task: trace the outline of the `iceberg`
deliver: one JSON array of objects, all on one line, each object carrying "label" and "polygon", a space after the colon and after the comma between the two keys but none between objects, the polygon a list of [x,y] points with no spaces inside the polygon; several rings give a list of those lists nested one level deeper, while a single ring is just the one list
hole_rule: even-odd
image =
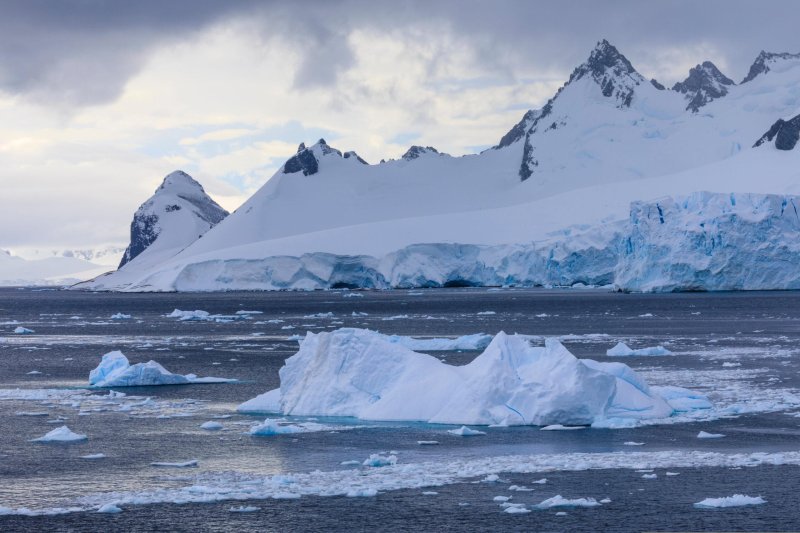
[{"label": "iceberg", "polygon": [[763,504],[767,502],[761,497],[755,497],[739,494],[734,494],[733,496],[714,498],[707,498],[694,504],[694,507],[699,508],[720,508]]},{"label": "iceberg", "polygon": [[660,345],[659,346],[636,349],[632,349],[623,342],[620,342],[612,348],[606,351],[606,355],[611,356],[659,356],[672,355],[672,352]]},{"label": "iceberg", "polygon": [[32,442],[65,442],[63,443],[85,441],[89,438],[83,434],[78,434],[72,431],[65,425],[52,430],[43,436],[32,440]]},{"label": "iceberg", "polygon": [[565,498],[560,495],[556,495],[543,501],[535,506],[538,508],[543,509],[566,507],[596,507],[602,505],[593,498],[581,498],[571,499]]},{"label": "iceberg", "polygon": [[241,412],[266,410],[287,415],[323,416],[347,416],[366,420],[407,421],[462,425],[593,425],[618,427],[620,420],[634,424],[643,420],[667,418],[677,411],[669,402],[680,400],[679,388],[672,392],[674,398],[666,399],[648,386],[630,367],[621,363],[603,363],[575,358],[557,339],[546,339],[544,347],[533,347],[526,336],[498,333],[480,355],[467,365],[454,366],[388,341],[385,336],[365,329],[343,328],[331,332],[307,333],[296,354],[286,360],[279,372],[280,387],[239,406]]},{"label": "iceberg", "polygon": [[15,328],[13,332],[16,334],[33,334],[34,332],[33,330],[23,327],[20,326]]},{"label": "iceberg", "polygon": [[196,384],[203,383],[225,383],[238,381],[233,379],[210,377],[198,377],[193,374],[183,375],[171,373],[158,363],[152,360],[145,363],[130,364],[126,356],[121,351],[113,351],[104,355],[99,365],[89,373],[89,385],[93,387],[112,387],[135,386],[170,385]]},{"label": "iceberg", "polygon": [[723,434],[711,433],[703,431],[701,431],[697,434],[696,438],[701,439],[716,439],[725,437],[725,435]]}]

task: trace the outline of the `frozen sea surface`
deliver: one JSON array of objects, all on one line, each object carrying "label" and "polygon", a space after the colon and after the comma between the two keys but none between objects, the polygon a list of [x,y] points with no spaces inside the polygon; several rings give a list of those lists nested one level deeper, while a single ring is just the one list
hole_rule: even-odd
[{"label": "frozen sea surface", "polygon": [[[800,487],[800,365],[800,294],[790,292],[640,295],[587,291],[457,289],[358,293],[364,297],[342,298],[343,292],[184,294],[106,294],[0,289],[0,446],[0,530],[182,530],[187,531],[385,529],[612,531],[657,530],[791,530],[800,528],[794,497]],[[636,347],[662,345],[675,355],[625,358],[650,384],[686,386],[709,394],[717,408],[693,421],[618,430],[539,431],[537,427],[479,428],[487,435],[465,439],[447,433],[456,426],[362,422],[351,419],[291,418],[285,422],[322,430],[270,436],[250,436],[250,428],[267,417],[236,414],[236,405],[278,385],[277,370],[298,347],[291,334],[364,326],[387,334],[437,338],[503,331],[538,336],[558,336],[576,356],[612,362],[604,353],[620,341]],[[121,388],[124,395],[82,388],[103,354],[119,348],[133,363],[155,359],[177,374],[226,375],[243,380],[233,384]],[[198,309],[225,316],[244,310],[264,312],[231,322],[179,321],[165,316],[175,309]],[[694,502],[738,493],[764,497],[764,505],[721,509],[695,509]],[[592,508],[536,509],[536,504],[555,496],[612,501]],[[43,445],[29,441],[63,425],[89,438],[85,442]],[[429,352],[452,364],[465,364],[477,355],[475,351]],[[372,454],[396,455],[398,464],[376,468],[362,465]],[[531,513],[506,513],[494,497],[513,496],[508,504],[523,504]],[[23,508],[34,514],[69,509],[67,514],[36,516],[2,515]],[[122,513],[95,513],[101,504],[118,501]],[[239,505],[261,508],[248,514],[228,512]],[[720,439],[696,439],[700,431],[727,435]],[[211,420],[222,425],[219,431],[205,431],[200,425]],[[32,335],[13,335],[19,325],[35,331]],[[109,320],[116,312],[132,315],[132,320]],[[333,489],[349,483],[353,498]],[[152,467],[152,463],[190,464],[185,467]],[[643,479],[639,470],[654,471],[656,479]],[[533,491],[510,491],[511,485],[526,486]],[[438,441],[438,446],[420,446],[417,441]]]}]

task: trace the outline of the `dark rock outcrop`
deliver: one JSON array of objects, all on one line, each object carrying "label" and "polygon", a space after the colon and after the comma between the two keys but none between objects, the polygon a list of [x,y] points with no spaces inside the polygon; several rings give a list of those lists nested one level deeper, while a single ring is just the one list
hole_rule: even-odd
[{"label": "dark rock outcrop", "polygon": [[753,146],[757,147],[774,140],[775,146],[777,149],[786,151],[794,149],[800,139],[800,114],[787,121],[779,118],[771,127]]},{"label": "dark rock outcrop", "polygon": [[684,94],[689,101],[686,109],[696,113],[699,108],[716,99],[725,96],[728,92],[728,87],[735,85],[733,81],[720,72],[718,68],[709,60],[691,69],[687,78],[682,82],[676,83],[671,90]]}]

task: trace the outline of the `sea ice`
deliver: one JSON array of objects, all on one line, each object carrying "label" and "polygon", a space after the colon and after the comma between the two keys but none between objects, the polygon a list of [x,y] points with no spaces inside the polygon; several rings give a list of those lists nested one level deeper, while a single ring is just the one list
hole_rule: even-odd
[{"label": "sea ice", "polygon": [[714,498],[707,498],[694,504],[694,507],[699,508],[720,508],[742,506],[763,504],[767,502],[761,497],[753,497],[740,494],[734,494],[733,496]]},{"label": "sea ice", "polygon": [[559,424],[551,424],[553,425],[548,425],[540,428],[541,431],[552,431],[571,430],[575,430],[586,429],[586,426],[566,426]]},{"label": "sea ice", "polygon": [[80,456],[81,459],[90,460],[94,460],[101,459],[106,457],[106,455],[102,453],[98,453],[94,454],[91,454]]},{"label": "sea ice", "polygon": [[158,363],[153,361],[131,365],[125,355],[120,350],[104,354],[99,365],[90,372],[89,383],[91,387],[112,387],[135,386],[195,384],[204,383],[224,383],[237,381],[233,379],[210,377],[200,378],[193,374],[183,375],[171,373]]},{"label": "sea ice", "polygon": [[623,443],[623,445],[630,446],[641,446],[645,444],[644,442],[627,441]]},{"label": "sea ice", "polygon": [[510,506],[504,509],[505,514],[506,513],[513,514],[521,514],[530,513],[531,511],[523,506],[521,505],[513,505],[515,506]]},{"label": "sea ice", "polygon": [[16,334],[33,334],[34,332],[33,330],[20,326],[15,328],[13,332]]},{"label": "sea ice", "polygon": [[64,425],[52,430],[43,436],[32,440],[32,442],[78,442],[87,440],[87,436],[83,434],[78,434],[73,432],[65,425]]},{"label": "sea ice", "polygon": [[571,499],[563,498],[560,494],[540,502],[536,507],[541,509],[545,509],[563,507],[594,507],[602,505],[593,498],[583,498]]},{"label": "sea ice", "polygon": [[726,436],[723,434],[709,433],[704,431],[700,431],[697,435],[698,440],[699,439],[713,439],[722,438]]},{"label": "sea ice", "polygon": [[130,319],[133,317],[130,315],[121,313],[117,313],[115,314],[110,316],[110,319],[115,320],[121,320]]},{"label": "sea ice", "polygon": [[657,474],[653,473],[646,473],[648,474],[643,474],[642,477],[644,479],[655,479],[658,477]]},{"label": "sea ice", "polygon": [[486,433],[482,431],[471,429],[466,426],[462,426],[457,429],[448,430],[448,433],[458,436],[472,436],[485,435]]},{"label": "sea ice", "polygon": [[260,510],[261,508],[260,507],[252,506],[241,506],[237,507],[231,507],[228,512],[237,513],[247,513],[256,512]]},{"label": "sea ice", "polygon": [[391,466],[397,464],[397,459],[396,455],[371,454],[362,464],[365,466],[376,467]]},{"label": "sea ice", "polygon": [[659,356],[672,355],[672,352],[661,346],[650,347],[637,349],[632,349],[623,342],[617,342],[619,343],[605,353],[609,356]]},{"label": "sea ice", "polygon": [[669,388],[669,400],[650,388],[628,365],[576,359],[557,339],[545,339],[545,347],[532,347],[527,337],[499,333],[479,356],[465,366],[453,366],[389,341],[385,335],[364,329],[344,328],[330,332],[308,333],[299,346],[299,351],[287,360],[279,372],[281,387],[239,406],[241,412],[264,410],[293,415],[351,416],[367,420],[414,421],[448,424],[493,425],[551,425],[578,426],[594,424],[610,427],[629,427],[642,420],[667,418],[677,410],[673,405],[687,396],[702,396],[685,389]]},{"label": "sea ice", "polygon": [[112,514],[121,513],[123,510],[114,503],[108,503],[101,506],[97,509],[97,513],[101,513]]},{"label": "sea ice", "polygon": [[264,422],[251,427],[250,431],[250,435],[257,436],[268,436],[284,434],[302,433],[305,430],[301,427],[293,424],[279,424],[279,420],[267,418]]}]

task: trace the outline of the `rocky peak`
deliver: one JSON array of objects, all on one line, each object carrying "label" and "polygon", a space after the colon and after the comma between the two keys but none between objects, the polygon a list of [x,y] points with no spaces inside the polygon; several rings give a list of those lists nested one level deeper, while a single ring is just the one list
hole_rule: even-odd
[{"label": "rocky peak", "polygon": [[442,155],[434,148],[429,146],[425,147],[415,145],[410,147],[407,151],[402,157],[403,160],[410,161],[418,158],[423,155],[428,154],[433,154]]},{"label": "rocky peak", "polygon": [[726,95],[729,87],[735,85],[734,81],[727,77],[709,60],[691,69],[687,78],[682,82],[676,83],[671,90],[684,94],[689,102],[686,109],[696,113],[699,108],[716,99]]},{"label": "rocky peak", "polygon": [[776,53],[766,52],[762,50],[759,54],[754,62],[751,66],[747,75],[742,81],[741,83],[745,83],[750,81],[762,74],[769,72],[771,68],[770,66],[781,60],[800,60],[800,54],[782,53]]},{"label": "rocky peak", "polygon": [[354,151],[349,151],[344,153],[343,158],[345,159],[349,159],[353,158],[354,159],[360,163],[365,165],[369,164]]},{"label": "rocky peak", "polygon": [[160,186],[156,190],[157,195],[159,191],[170,192],[177,194],[195,193],[206,194],[201,184],[195,180],[188,174],[181,170],[176,170],[165,177]]},{"label": "rocky peak", "polygon": [[497,149],[505,147],[510,145],[525,137],[527,132],[541,113],[539,110],[529,110],[524,115],[520,121],[508,132],[501,138],[499,142],[494,148]]},{"label": "rocky peak", "polygon": [[319,162],[321,157],[333,154],[342,157],[342,152],[328,145],[324,138],[320,138],[318,142],[310,147],[306,147],[305,143],[300,143],[296,155],[292,157],[284,164],[283,171],[284,174],[291,174],[301,172],[306,176],[316,174],[319,170]]},{"label": "rocky peak", "polygon": [[771,127],[753,146],[758,147],[765,143],[775,141],[775,147],[780,150],[790,150],[794,149],[800,139],[800,114],[788,120],[779,119]]},{"label": "rocky peak", "polygon": [[600,41],[591,53],[587,61],[575,69],[566,85],[583,78],[590,77],[600,86],[603,96],[616,99],[618,107],[629,107],[632,101],[635,87],[646,81],[634,68],[628,59],[606,40]]}]

